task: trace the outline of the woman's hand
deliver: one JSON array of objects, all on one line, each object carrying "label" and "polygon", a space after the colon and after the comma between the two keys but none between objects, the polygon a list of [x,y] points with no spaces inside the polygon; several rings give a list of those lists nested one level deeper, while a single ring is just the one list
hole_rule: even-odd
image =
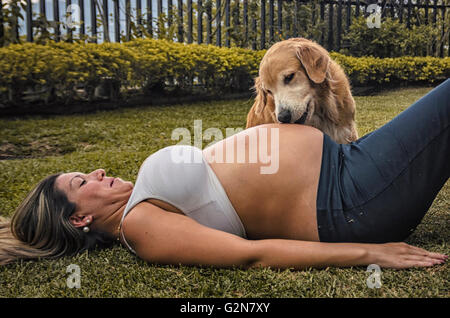
[{"label": "woman's hand", "polygon": [[368,247],[369,258],[371,263],[375,263],[381,267],[401,269],[413,267],[428,267],[444,263],[448,257],[444,254],[429,252],[421,248],[409,245],[403,242],[398,243],[372,244]]}]

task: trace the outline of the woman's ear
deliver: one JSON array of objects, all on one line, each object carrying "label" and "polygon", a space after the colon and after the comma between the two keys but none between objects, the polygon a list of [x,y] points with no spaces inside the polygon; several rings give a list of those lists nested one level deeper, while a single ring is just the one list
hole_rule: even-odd
[{"label": "woman's ear", "polygon": [[83,215],[79,215],[75,213],[69,217],[69,221],[73,226],[78,227],[83,227],[89,225],[91,222],[92,224],[92,216],[88,215],[87,216]]},{"label": "woman's ear", "polygon": [[330,58],[327,51],[320,47],[312,45],[300,45],[297,47],[296,54],[304,68],[310,80],[317,84],[321,83],[325,80],[328,69],[329,68]]},{"label": "woman's ear", "polygon": [[262,113],[267,102],[267,95],[265,91],[262,88],[260,77],[256,77],[258,78],[255,78],[255,84],[253,88],[257,94],[255,101],[253,106],[256,114],[258,114]]}]

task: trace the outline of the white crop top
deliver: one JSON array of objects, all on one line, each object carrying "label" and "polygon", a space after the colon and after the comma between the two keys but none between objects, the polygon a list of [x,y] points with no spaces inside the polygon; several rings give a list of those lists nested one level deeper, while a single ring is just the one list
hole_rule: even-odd
[{"label": "white crop top", "polygon": [[[153,198],[166,202],[176,207],[187,216],[208,227],[220,230],[246,238],[246,233],[243,225],[220,182],[204,157],[202,151],[198,148],[186,145],[174,145],[159,150],[148,157],[141,166],[130,198],[126,206],[121,220],[121,224],[129,211],[136,205],[145,200]],[[120,231],[123,241],[131,251],[136,253],[129,245]]]}]

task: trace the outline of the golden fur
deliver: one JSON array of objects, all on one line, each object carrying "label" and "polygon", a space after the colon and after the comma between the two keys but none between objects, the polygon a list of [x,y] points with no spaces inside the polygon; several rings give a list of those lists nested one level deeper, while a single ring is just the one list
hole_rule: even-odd
[{"label": "golden fur", "polygon": [[[288,110],[292,117],[289,123],[300,122],[317,128],[328,135],[338,143],[348,143],[358,139],[358,135],[355,122],[355,103],[351,93],[350,85],[347,77],[341,67],[329,57],[328,52],[317,43],[303,38],[294,38],[276,43],[266,52],[260,64],[259,75],[255,80],[254,88],[257,94],[255,101],[247,116],[247,128],[262,124],[279,122],[278,117],[281,110]],[[290,75],[292,79],[287,82]]]}]

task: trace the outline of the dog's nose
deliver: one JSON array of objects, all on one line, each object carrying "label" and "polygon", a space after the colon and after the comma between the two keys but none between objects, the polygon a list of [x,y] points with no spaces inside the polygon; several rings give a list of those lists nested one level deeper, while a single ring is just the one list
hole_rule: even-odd
[{"label": "dog's nose", "polygon": [[283,109],[283,111],[282,109],[278,115],[278,121],[282,123],[289,123],[291,120],[291,114],[289,110]]}]

